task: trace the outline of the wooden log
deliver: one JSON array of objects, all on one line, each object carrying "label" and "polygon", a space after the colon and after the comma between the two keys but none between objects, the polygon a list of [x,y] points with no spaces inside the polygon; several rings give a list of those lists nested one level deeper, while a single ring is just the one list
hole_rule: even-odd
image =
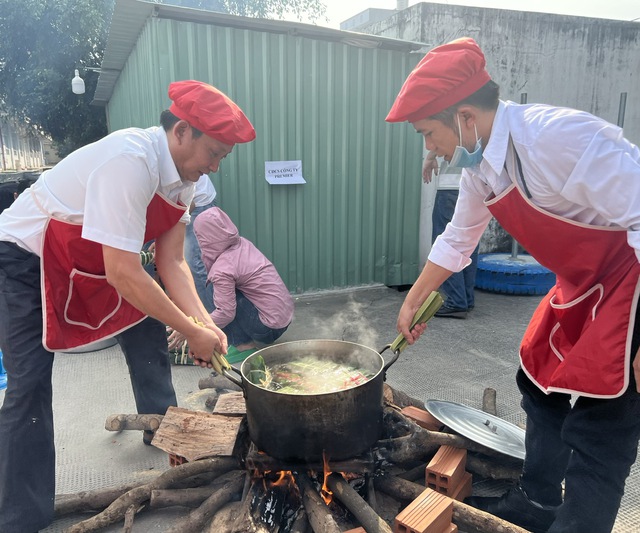
[{"label": "wooden log", "polygon": [[492,415],[497,416],[496,397],[496,390],[492,388],[485,388],[483,393],[482,408],[483,411]]},{"label": "wooden log", "polygon": [[412,406],[425,410],[426,408],[424,402],[418,399],[409,396],[405,393],[397,390],[393,388],[386,383],[383,383],[383,393],[385,401],[389,404],[401,408]]},{"label": "wooden log", "polygon": [[204,501],[200,507],[191,511],[187,517],[175,521],[166,533],[200,533],[215,514],[220,509],[230,501],[239,500],[244,482],[245,471],[236,470],[228,474],[228,480],[219,489],[215,491]]},{"label": "wooden log", "polygon": [[198,383],[199,389],[205,389],[210,388],[218,390],[240,391],[243,390],[230,380],[221,375],[215,374],[217,375],[210,375],[204,378],[201,378]]},{"label": "wooden log", "polygon": [[515,481],[519,479],[522,471],[522,466],[521,461],[519,466],[513,466],[497,463],[499,462],[488,459],[482,459],[472,455],[467,455],[466,469],[471,472],[479,475],[483,477],[498,480],[510,480]]},{"label": "wooden log", "polygon": [[105,429],[109,431],[136,430],[144,430],[155,431],[159,428],[163,418],[163,415],[153,414],[117,414],[108,416],[105,423]]},{"label": "wooden log", "polygon": [[187,489],[160,489],[152,490],[150,497],[149,508],[154,509],[175,506],[179,506],[193,508],[199,507],[212,493],[215,490],[212,486]]},{"label": "wooden log", "polygon": [[417,466],[402,473],[396,476],[402,479],[410,481],[415,481],[419,480],[424,481],[425,479],[425,474],[428,463],[424,462]]},{"label": "wooden log", "polygon": [[306,512],[304,508],[300,508],[294,521],[290,529],[290,533],[306,533],[310,526],[308,518]]},{"label": "wooden log", "polygon": [[368,533],[392,533],[391,527],[381,518],[377,514],[357,492],[348,484],[340,474],[331,474],[326,479],[327,485],[335,497],[343,503],[347,509],[351,512],[366,531]]},{"label": "wooden log", "polygon": [[79,492],[72,494],[62,494],[56,495],[55,500],[54,512],[56,517],[60,517],[69,514],[91,511],[101,510],[109,506],[114,500],[136,487],[146,484],[145,482],[132,482],[118,486]]},{"label": "wooden log", "polygon": [[[174,506],[181,506],[195,508],[199,507],[213,492],[220,489],[230,478],[236,476],[236,470],[228,473],[220,475],[204,486],[194,487],[177,487],[165,489],[158,489],[152,490],[149,505],[150,508],[160,508]],[[245,480],[249,477],[245,476]]]},{"label": "wooden log", "polygon": [[[151,481],[136,482],[132,482],[117,486],[91,490],[70,494],[56,494],[54,511],[56,518],[70,514],[93,511],[99,511],[103,510],[113,503],[116,499],[132,489],[145,485]],[[198,475],[189,477],[174,484],[170,487],[177,489],[193,488],[209,484],[215,479],[216,473],[204,473]]]},{"label": "wooden log", "polygon": [[[453,521],[464,533],[528,533],[525,529],[453,499]],[[395,498],[407,501],[413,501],[425,490],[424,486],[401,479],[396,476],[380,476],[375,479],[375,488]]]},{"label": "wooden log", "polygon": [[303,505],[314,533],[341,533],[341,530],[336,521],[331,514],[327,506],[322,499],[309,478],[306,474],[299,473],[296,479],[298,485],[303,495]]},{"label": "wooden log", "polygon": [[392,463],[401,464],[424,460],[426,456],[433,453],[442,445],[446,445],[484,454],[490,456],[499,456],[498,452],[474,442],[462,436],[439,432],[430,431],[415,425],[416,429],[411,435],[390,439],[380,440],[377,444],[379,452]]},{"label": "wooden log", "polygon": [[139,509],[137,505],[131,505],[127,510],[125,514],[124,523],[122,533],[131,533],[133,528],[133,524],[135,516]]},{"label": "wooden log", "polygon": [[234,533],[234,523],[238,514],[238,510],[243,503],[240,501],[233,501],[222,507],[214,516],[207,529],[208,533]]},{"label": "wooden log", "polygon": [[214,472],[220,475],[237,467],[237,463],[233,458],[219,458],[205,459],[177,466],[166,471],[149,483],[135,488],[127,492],[118,498],[103,511],[97,515],[74,525],[68,529],[66,533],[84,533],[98,530],[123,519],[127,509],[132,505],[142,503],[149,500],[152,490],[166,488],[183,479],[206,472]]}]

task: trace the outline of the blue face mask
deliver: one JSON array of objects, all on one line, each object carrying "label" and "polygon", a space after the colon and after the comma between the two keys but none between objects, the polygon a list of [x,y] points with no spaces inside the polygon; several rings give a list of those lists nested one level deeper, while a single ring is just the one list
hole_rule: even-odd
[{"label": "blue face mask", "polygon": [[462,140],[459,115],[456,115],[458,121],[460,140],[460,144],[455,149],[449,164],[452,167],[456,167],[467,168],[479,165],[482,160],[482,144],[480,139],[477,134],[477,129],[474,123],[474,127],[476,136],[476,143],[474,151],[471,154],[467,149],[462,146]]}]

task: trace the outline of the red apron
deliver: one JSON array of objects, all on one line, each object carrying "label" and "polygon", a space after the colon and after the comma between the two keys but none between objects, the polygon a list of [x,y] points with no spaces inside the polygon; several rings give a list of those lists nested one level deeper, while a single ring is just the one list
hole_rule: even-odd
[{"label": "red apron", "polygon": [[556,274],[556,284],[543,299],[534,313],[522,341],[519,357],[524,370],[543,392],[577,393],[584,396],[607,398],[619,396],[626,390],[629,381],[631,340],[640,281],[640,265],[634,251],[627,243],[627,230],[620,228],[604,228],[579,223],[546,212],[529,201],[515,183],[499,196],[484,202],[502,226],[541,264]]},{"label": "red apron", "polygon": [[[41,268],[43,315],[43,344],[50,352],[80,347],[117,334],[142,321],[146,316],[128,302],[107,282],[101,244],[81,238],[82,225],[58,220],[50,216],[44,232],[41,260]],[[144,243],[154,239],[174,226],[185,212],[186,207],[172,202],[157,192],[147,208]]]}]

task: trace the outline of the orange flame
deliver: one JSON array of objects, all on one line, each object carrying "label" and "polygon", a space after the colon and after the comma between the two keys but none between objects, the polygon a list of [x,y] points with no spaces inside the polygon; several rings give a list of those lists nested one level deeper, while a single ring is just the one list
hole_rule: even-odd
[{"label": "orange flame", "polygon": [[327,456],[323,450],[323,476],[324,474],[323,484],[321,489],[320,494],[326,505],[330,504],[333,498],[333,494],[330,490],[327,485],[327,481],[328,477],[332,473],[329,466],[329,462]]}]

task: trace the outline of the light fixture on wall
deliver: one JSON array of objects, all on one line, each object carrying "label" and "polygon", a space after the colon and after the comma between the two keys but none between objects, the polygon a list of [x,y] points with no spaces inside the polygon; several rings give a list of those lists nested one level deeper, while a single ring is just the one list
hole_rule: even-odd
[{"label": "light fixture on wall", "polygon": [[[72,92],[79,95],[85,93],[85,85],[84,80],[80,77],[78,69],[75,69],[75,73],[74,77],[71,82]],[[82,67],[86,70],[89,70],[99,72],[102,70],[100,68],[86,67]]]}]

